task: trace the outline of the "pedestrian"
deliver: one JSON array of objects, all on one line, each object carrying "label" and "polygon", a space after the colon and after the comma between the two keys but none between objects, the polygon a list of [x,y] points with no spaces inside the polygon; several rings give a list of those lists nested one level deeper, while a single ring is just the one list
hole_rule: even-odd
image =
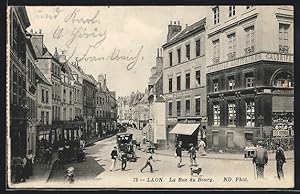
[{"label": "pedestrian", "polygon": [[45,157],[47,168],[49,169],[51,165],[52,159],[52,149],[50,146],[46,148],[45,153]]},{"label": "pedestrian", "polygon": [[205,142],[201,139],[200,138],[199,147],[199,151],[201,156],[205,156],[206,155],[205,150],[205,146],[206,146]]},{"label": "pedestrian", "polygon": [[182,141],[179,141],[179,142],[175,149],[175,157],[178,157],[178,162],[177,167],[180,168],[182,164]]},{"label": "pedestrian", "polygon": [[189,146],[190,147],[188,151],[189,156],[190,154],[190,159],[191,165],[189,166],[197,166],[196,157],[196,151],[197,153],[196,149],[192,143],[190,143]]},{"label": "pedestrian", "polygon": [[122,171],[124,171],[127,165],[127,159],[128,161],[127,154],[126,153],[122,151],[121,154],[121,167]]},{"label": "pedestrian", "polygon": [[275,155],[276,163],[276,167],[278,179],[280,180],[284,178],[283,168],[283,164],[286,163],[286,159],[285,156],[284,151],[280,143],[278,141],[277,145],[276,156]]},{"label": "pedestrian", "polygon": [[25,167],[24,171],[25,170],[26,177],[28,180],[31,175],[32,177],[33,172],[33,159],[32,150],[29,150],[27,155],[26,156],[26,163]]},{"label": "pedestrian", "polygon": [[63,163],[64,164],[63,152],[63,148],[59,148],[58,151],[58,161],[57,159],[58,163],[58,168],[64,169]]},{"label": "pedestrian", "polygon": [[22,175],[23,171],[22,162],[22,158],[20,157],[18,157],[14,159],[15,171],[14,169],[15,174],[14,172],[15,176],[15,182],[18,183],[22,181]]},{"label": "pedestrian", "polygon": [[150,168],[150,172],[153,173],[154,172],[153,169],[151,162],[151,160],[154,161],[152,152],[151,151],[146,161],[146,163],[142,169],[141,168],[140,172],[143,173],[143,171],[148,165]]},{"label": "pedestrian", "polygon": [[117,146],[114,146],[114,148],[111,153],[111,159],[112,163],[111,166],[110,171],[113,171],[115,168],[117,157],[118,157]]},{"label": "pedestrian", "polygon": [[27,172],[25,167],[26,167],[27,160],[25,155],[23,158],[22,156],[22,160],[21,163],[22,161],[21,165],[22,163],[21,177],[21,182],[25,182],[27,178]]},{"label": "pedestrian", "polygon": [[257,177],[258,179],[263,178],[264,178],[264,168],[266,164],[267,166],[268,160],[268,155],[267,151],[263,146],[263,142],[261,141],[259,141],[253,159],[253,164],[257,165],[256,166],[256,171]]}]

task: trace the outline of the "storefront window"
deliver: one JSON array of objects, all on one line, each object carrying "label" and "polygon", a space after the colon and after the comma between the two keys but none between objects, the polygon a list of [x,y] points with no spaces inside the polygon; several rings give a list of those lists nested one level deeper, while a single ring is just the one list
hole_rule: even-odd
[{"label": "storefront window", "polygon": [[246,126],[248,126],[253,127],[255,124],[255,104],[254,100],[250,100],[246,101]]},{"label": "storefront window", "polygon": [[213,119],[214,117],[214,125],[216,126],[220,126],[220,105],[218,104],[214,104],[213,107],[214,115]]},{"label": "storefront window", "polygon": [[233,126],[237,125],[236,124],[236,106],[234,102],[230,102],[228,105],[228,125]]}]

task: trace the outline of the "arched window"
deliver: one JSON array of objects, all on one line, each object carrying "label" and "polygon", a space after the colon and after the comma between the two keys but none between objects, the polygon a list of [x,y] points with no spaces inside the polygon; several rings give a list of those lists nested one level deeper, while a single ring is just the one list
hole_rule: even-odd
[{"label": "arched window", "polygon": [[294,81],[293,77],[290,73],[286,72],[281,72],[279,73],[274,77],[273,82],[273,86],[278,87],[284,87],[293,88],[294,86]]}]

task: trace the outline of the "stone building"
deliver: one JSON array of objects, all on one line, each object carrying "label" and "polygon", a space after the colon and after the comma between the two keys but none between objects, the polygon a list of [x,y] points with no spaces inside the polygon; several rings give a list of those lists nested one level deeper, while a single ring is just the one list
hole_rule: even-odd
[{"label": "stone building", "polygon": [[183,27],[181,26],[179,21],[171,22],[168,26],[168,33],[167,42],[162,46],[163,50],[163,94],[166,100],[166,113],[167,139],[169,144],[173,145],[179,141],[179,140],[183,142],[183,147],[187,147],[191,143],[197,145],[201,138],[205,138],[206,122],[206,60],[205,56],[206,32],[205,26],[206,22],[205,18],[189,26]]},{"label": "stone building", "polygon": [[[10,50],[9,57],[9,89],[10,89],[9,93],[10,97],[9,104],[10,115],[9,120],[9,130],[11,149],[11,157],[23,156],[27,151],[28,145],[27,138],[28,130],[27,123],[31,128],[34,124],[35,116],[30,113],[35,105],[35,100],[32,100],[33,94],[36,86],[35,83],[31,76],[34,76],[34,73],[30,73],[34,65],[33,61],[34,55],[30,49],[30,45],[26,38],[26,28],[30,26],[30,22],[26,10],[24,6],[19,6],[15,7],[10,7],[9,14],[10,23],[9,28],[10,33],[8,37],[9,39]],[[29,80],[27,81],[27,72],[29,69]],[[29,105],[26,101],[32,105],[29,111]],[[31,119],[28,124],[27,118]],[[30,91],[26,90],[30,89]]]},{"label": "stone building", "polygon": [[207,50],[206,54],[207,70],[207,109],[209,129],[207,135],[208,146],[217,149],[239,149],[256,142],[262,138],[268,138],[275,137],[277,129],[275,130],[274,122],[280,118],[286,122],[286,128],[279,131],[287,132],[284,136],[288,137],[293,131],[293,114],[294,110],[293,106],[294,98],[294,30],[293,21],[294,19],[292,6],[211,6],[207,18],[207,34],[208,38],[206,46]]}]

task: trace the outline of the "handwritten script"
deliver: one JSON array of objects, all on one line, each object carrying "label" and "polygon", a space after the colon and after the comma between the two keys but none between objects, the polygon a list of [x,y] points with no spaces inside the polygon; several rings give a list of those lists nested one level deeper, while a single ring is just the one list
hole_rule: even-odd
[{"label": "handwritten script", "polygon": [[[99,56],[100,47],[103,51],[103,44],[107,39],[109,37],[107,29],[100,24],[104,23],[101,20],[101,14],[100,10],[92,10],[86,17],[86,13],[82,12],[80,8],[69,9],[57,7],[49,13],[44,12],[44,10],[38,10],[35,17],[42,20],[51,21],[57,21],[57,24],[53,30],[52,37],[55,41],[59,41],[64,43],[65,48],[61,48],[67,53],[67,61],[74,60],[85,62],[115,61],[126,65],[127,70],[130,70],[135,67],[139,59],[144,60],[141,56],[143,45],[139,46],[140,47],[134,49],[129,48],[130,52],[127,54],[119,48],[115,47],[109,48],[104,49],[110,53],[108,54]],[[97,52],[97,55],[89,54]],[[135,52],[132,52],[133,49]]]}]

